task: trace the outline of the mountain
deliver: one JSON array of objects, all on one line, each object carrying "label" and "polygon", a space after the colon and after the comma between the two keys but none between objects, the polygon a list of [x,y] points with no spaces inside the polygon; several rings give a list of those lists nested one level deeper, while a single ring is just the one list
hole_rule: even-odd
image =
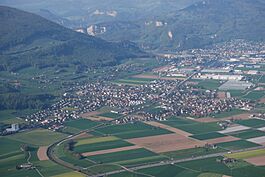
[{"label": "mountain", "polygon": [[[182,9],[201,0],[134,0],[92,0],[52,0],[23,0],[23,4],[20,0],[1,0],[0,5],[10,6],[31,12],[39,14],[48,19],[55,22],[59,22],[48,14],[39,13],[41,9],[45,9],[57,15],[64,19],[68,20],[76,25],[75,27],[86,27],[93,24],[109,22],[126,21],[135,21],[152,17],[157,16],[162,16],[168,13],[173,12],[177,10]],[[69,25],[65,23],[63,24],[68,27]]]},{"label": "mountain", "polygon": [[113,41],[127,39],[132,40],[147,49],[178,50],[203,47],[212,44],[235,39],[242,39],[258,41],[265,41],[265,3],[261,0],[203,0],[205,1],[195,3],[189,7],[169,13],[165,13],[164,16],[154,16],[154,17],[132,22],[113,22],[101,23],[92,25],[96,36],[100,37],[104,39]]},{"label": "mountain", "polygon": [[0,6],[0,62],[1,62],[0,66],[1,70],[6,70],[15,71],[28,66],[43,67],[59,65],[79,65],[89,67],[117,64],[120,60],[131,57],[136,57],[145,55],[135,44],[126,42],[116,43],[107,42],[101,39],[75,32],[34,14],[8,7]]},{"label": "mountain", "polygon": [[[156,31],[151,33],[149,32],[143,36],[144,41],[150,41],[150,43],[160,46],[162,41],[162,47],[178,48],[181,49],[201,47],[215,43],[236,39],[242,39],[258,41],[265,41],[265,5],[263,1],[259,0],[205,0],[170,15],[164,20],[169,24],[160,31],[162,32]],[[161,40],[159,41],[151,41],[154,37]]]}]

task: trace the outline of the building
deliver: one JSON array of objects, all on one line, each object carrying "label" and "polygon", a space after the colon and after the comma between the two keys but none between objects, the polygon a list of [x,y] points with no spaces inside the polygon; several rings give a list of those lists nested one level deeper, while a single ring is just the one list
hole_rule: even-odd
[{"label": "building", "polygon": [[15,132],[19,131],[19,124],[13,124],[12,123],[11,128],[7,128],[6,131],[9,132]]},{"label": "building", "polygon": [[201,75],[203,74],[198,74],[198,78],[202,79],[206,79],[221,80],[235,80],[239,81],[243,79],[244,77],[241,75],[227,75],[211,74],[205,74]]}]

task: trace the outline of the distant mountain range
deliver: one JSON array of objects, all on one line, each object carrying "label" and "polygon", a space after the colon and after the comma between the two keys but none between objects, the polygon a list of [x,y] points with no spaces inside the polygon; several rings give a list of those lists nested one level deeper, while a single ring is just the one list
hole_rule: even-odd
[{"label": "distant mountain range", "polygon": [[105,65],[111,65],[116,64],[121,60],[131,57],[145,56],[146,54],[140,50],[137,46],[130,42],[119,42],[111,43],[95,37],[78,33],[54,23],[34,14],[8,7],[0,6],[0,67],[1,70],[6,70],[15,71],[30,66],[40,67],[45,67],[57,65],[79,65],[83,67],[97,67]]},{"label": "distant mountain range", "polygon": [[241,39],[257,41],[265,41],[265,4],[264,0],[144,0],[132,0],[128,1],[120,0],[100,0],[96,1],[92,0],[63,0],[28,0],[24,3],[19,3],[19,0],[2,0],[0,4],[6,4],[37,13],[46,18],[55,22],[82,33],[102,38],[102,39],[113,42],[127,40],[133,41],[143,48],[149,50],[180,50],[192,48],[199,48],[220,42],[229,41],[235,39]]},{"label": "distant mountain range", "polygon": [[265,3],[261,0],[206,0],[201,2],[198,2],[186,8],[158,17],[151,18],[135,22],[122,22],[100,23],[92,26],[96,35],[104,39],[113,41],[125,39],[134,41],[140,44],[147,49],[180,50],[191,48],[198,48],[217,43],[237,39],[242,39],[258,41],[265,41]]}]

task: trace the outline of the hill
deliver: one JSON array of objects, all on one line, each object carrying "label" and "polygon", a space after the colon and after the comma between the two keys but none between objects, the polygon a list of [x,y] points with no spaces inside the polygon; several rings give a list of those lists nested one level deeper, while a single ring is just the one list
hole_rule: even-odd
[{"label": "hill", "polygon": [[112,43],[90,36],[78,33],[54,23],[34,14],[8,7],[0,6],[0,60],[1,64],[0,66],[1,70],[6,70],[15,71],[30,66],[41,67],[39,68],[58,65],[79,65],[89,67],[96,67],[104,65],[110,65],[117,64],[120,60],[131,57],[135,57],[145,55],[137,46],[131,43],[124,42],[120,43]]},{"label": "hill", "polygon": [[[115,41],[116,40],[129,39],[139,43],[145,48],[150,49],[181,50],[191,48],[198,48],[217,43],[237,39],[241,39],[259,41],[265,41],[265,19],[265,5],[264,1],[258,0],[206,0],[204,1],[195,3],[192,5],[183,9],[150,18],[148,18],[133,22],[112,23],[101,23],[94,25],[96,35],[104,39]],[[104,29],[104,32],[97,33],[97,29]],[[127,34],[126,36],[122,36],[119,34]]]}]

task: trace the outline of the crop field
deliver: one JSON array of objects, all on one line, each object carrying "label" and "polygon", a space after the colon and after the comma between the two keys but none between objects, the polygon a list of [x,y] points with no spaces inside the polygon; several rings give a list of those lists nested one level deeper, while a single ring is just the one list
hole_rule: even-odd
[{"label": "crop field", "polygon": [[105,113],[99,114],[96,116],[106,117],[116,119],[122,116],[123,115],[116,113],[109,112]]},{"label": "crop field", "polygon": [[101,123],[91,121],[86,119],[81,119],[77,120],[71,121],[65,123],[66,126],[72,127],[80,130],[84,130],[89,129],[100,124]]},{"label": "crop field", "polygon": [[[175,124],[171,125],[167,123],[170,126],[172,126],[180,129],[184,131],[188,132],[192,134],[201,134],[206,133],[213,132],[217,131],[222,130],[220,126],[216,123],[215,122],[211,123],[197,123],[185,125],[179,125]],[[163,121],[162,123],[164,123]]]},{"label": "crop field", "polygon": [[253,91],[247,94],[248,95],[243,96],[243,98],[251,100],[258,100],[265,96],[265,91]]},{"label": "crop field", "polygon": [[190,137],[200,140],[215,139],[216,138],[225,137],[226,135],[216,132],[213,132],[209,133],[197,134]]},{"label": "crop field", "polygon": [[249,127],[258,128],[265,127],[265,120],[254,119],[250,119],[248,120],[240,120],[235,123],[237,123],[241,125],[247,126]]},{"label": "crop field", "polygon": [[265,132],[257,130],[246,130],[248,131],[238,132],[232,133],[229,135],[243,139],[247,139],[254,138],[258,137],[265,136]]},{"label": "crop field", "polygon": [[58,175],[52,176],[55,177],[84,177],[86,176],[78,172],[68,172],[70,173],[65,173]]},{"label": "crop field", "polygon": [[243,140],[236,140],[238,141],[226,142],[217,144],[218,147],[223,148],[229,150],[237,150],[246,148],[250,148],[259,146],[261,146],[255,143],[250,142]]},{"label": "crop field", "polygon": [[143,123],[137,122],[138,123],[130,124],[118,125],[114,125],[107,127],[97,129],[96,132],[99,132],[106,135],[111,135],[119,137],[125,139],[135,138],[140,137],[151,136],[173,133],[167,130],[151,126]]},{"label": "crop field", "polygon": [[101,143],[88,144],[76,146],[75,145],[74,150],[75,152],[82,153],[96,151],[109,149],[118,148],[129,146],[133,146],[133,144],[127,142],[122,140],[115,140],[117,141],[99,142]]},{"label": "crop field", "polygon": [[197,86],[202,88],[205,89],[210,90],[214,90],[218,89],[218,88],[221,84],[219,80],[203,80],[202,82],[201,80]]},{"label": "crop field", "polygon": [[29,131],[21,133],[18,133],[14,135],[9,136],[10,139],[21,142],[26,144],[39,146],[43,146],[48,145],[67,136],[67,135],[60,133],[51,131],[44,129],[37,129],[35,130]]},{"label": "crop field", "polygon": [[115,83],[121,84],[138,85],[146,84],[150,83],[150,82],[155,80],[156,79],[144,78],[127,78],[123,79],[120,79],[115,81]]},{"label": "crop field", "polygon": [[21,151],[20,148],[20,146],[24,143],[22,143],[18,141],[9,139],[5,137],[0,137],[0,151],[1,153],[0,157],[5,154],[9,154],[8,153],[16,151],[16,152],[19,151],[17,152]]},{"label": "crop field", "polygon": [[218,118],[223,118],[230,117],[238,115],[245,113],[245,111],[243,110],[237,109],[233,109],[233,110],[225,112],[217,113],[219,114],[215,114],[211,117]]},{"label": "crop field", "polygon": [[265,149],[258,149],[260,150],[255,150],[243,152],[235,153],[231,154],[227,154],[226,157],[240,159],[245,159],[255,157],[261,156],[265,156]]},{"label": "crop field", "polygon": [[122,161],[134,159],[147,157],[156,156],[156,154],[152,152],[145,149],[134,149],[136,150],[132,150],[117,152],[111,153],[86,157],[89,159],[99,163],[112,163],[116,162],[117,163],[120,161]]},{"label": "crop field", "polygon": [[120,140],[119,138],[113,136],[109,136],[107,137],[103,137],[87,138],[78,140],[76,144],[74,145],[76,146],[87,145],[89,144],[100,143],[113,141]]},{"label": "crop field", "polygon": [[215,149],[200,147],[196,147],[198,148],[193,148],[187,149],[176,151],[162,153],[162,155],[166,156],[170,158],[179,159],[189,158],[194,157],[206,155],[220,152],[222,152],[226,151],[220,148]]}]

